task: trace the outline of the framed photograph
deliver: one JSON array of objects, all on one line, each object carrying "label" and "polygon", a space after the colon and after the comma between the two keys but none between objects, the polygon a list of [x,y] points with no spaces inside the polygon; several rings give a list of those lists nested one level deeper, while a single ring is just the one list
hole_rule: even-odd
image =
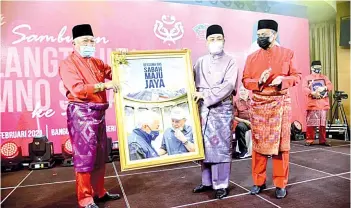
[{"label": "framed photograph", "polygon": [[186,49],[182,50],[148,51],[133,51],[123,55],[118,52],[112,52],[113,79],[118,83],[121,89],[115,96],[116,118],[118,137],[121,167],[122,171],[153,167],[204,159],[203,142],[198,107],[192,98],[192,93],[195,92],[195,87],[193,71],[189,50]]},{"label": "framed photograph", "polygon": [[[313,80],[313,83],[310,79],[310,81],[308,81],[308,85],[309,85],[312,92],[315,92],[319,87],[323,87],[326,86],[325,80],[323,79],[315,79],[317,80]],[[311,85],[311,81],[312,83]]]}]

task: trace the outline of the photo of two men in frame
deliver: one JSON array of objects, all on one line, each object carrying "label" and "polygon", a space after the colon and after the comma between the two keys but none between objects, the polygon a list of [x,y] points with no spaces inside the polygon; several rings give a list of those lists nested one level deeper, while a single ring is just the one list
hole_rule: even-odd
[{"label": "photo of two men in frame", "polygon": [[126,56],[113,51],[112,57],[114,69],[114,78],[121,86],[120,92],[115,95],[116,120],[118,129],[118,136],[121,165],[122,170],[128,170],[152,167],[204,159],[203,143],[202,139],[200,122],[197,105],[191,96],[195,89],[192,67],[189,50],[184,50],[150,51],[140,51],[130,52]]}]

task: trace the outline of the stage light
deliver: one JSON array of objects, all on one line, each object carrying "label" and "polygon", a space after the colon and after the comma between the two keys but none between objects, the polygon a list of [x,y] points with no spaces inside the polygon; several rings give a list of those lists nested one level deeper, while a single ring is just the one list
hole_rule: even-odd
[{"label": "stage light", "polygon": [[21,147],[17,146],[15,142],[6,142],[1,145],[1,167],[2,171],[8,171],[17,170],[21,168],[22,166],[21,162],[23,161]]},{"label": "stage light", "polygon": [[295,120],[291,125],[291,140],[304,140],[304,134],[302,132],[302,125],[299,121]]},{"label": "stage light", "polygon": [[62,145],[62,153],[64,160],[62,166],[68,167],[66,166],[72,166],[74,165],[72,155],[72,146],[70,138],[67,138],[65,142]]},{"label": "stage light", "polygon": [[13,158],[17,156],[19,152],[19,148],[17,147],[16,143],[12,142],[8,142],[3,144],[2,143],[1,152],[2,156],[11,159],[9,158]]},{"label": "stage light", "polygon": [[72,154],[72,145],[69,137],[65,142],[64,145],[64,151],[69,154]]},{"label": "stage light", "polygon": [[40,137],[34,137],[32,143],[29,143],[29,154],[31,161],[29,165],[29,169],[38,169],[51,168],[54,164],[55,162],[53,158],[54,154],[54,152],[53,143],[48,141],[47,137],[46,136],[42,136]]}]

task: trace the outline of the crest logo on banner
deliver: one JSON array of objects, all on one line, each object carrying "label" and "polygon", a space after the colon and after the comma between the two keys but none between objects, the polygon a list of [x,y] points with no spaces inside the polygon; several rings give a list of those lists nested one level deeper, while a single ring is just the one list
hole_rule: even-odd
[{"label": "crest logo on banner", "polygon": [[207,27],[211,24],[205,23],[201,23],[203,24],[197,24],[197,25],[193,27],[193,31],[194,31],[196,35],[199,40],[206,40],[206,33]]},{"label": "crest logo on banner", "polygon": [[179,41],[184,35],[184,29],[183,25],[180,21],[176,23],[176,19],[174,16],[166,15],[162,15],[161,21],[157,20],[155,22],[154,29],[154,33],[156,37],[164,41],[162,42],[164,43],[169,42],[173,42],[174,45],[178,39]]}]

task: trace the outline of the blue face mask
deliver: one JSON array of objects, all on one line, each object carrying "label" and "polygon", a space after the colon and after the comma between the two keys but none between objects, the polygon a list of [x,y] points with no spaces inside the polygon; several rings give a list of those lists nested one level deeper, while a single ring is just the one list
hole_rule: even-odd
[{"label": "blue face mask", "polygon": [[151,136],[151,140],[155,140],[159,135],[159,131],[152,131],[148,134]]},{"label": "blue face mask", "polygon": [[91,46],[80,46],[80,55],[83,57],[93,57],[95,52],[95,47]]}]

